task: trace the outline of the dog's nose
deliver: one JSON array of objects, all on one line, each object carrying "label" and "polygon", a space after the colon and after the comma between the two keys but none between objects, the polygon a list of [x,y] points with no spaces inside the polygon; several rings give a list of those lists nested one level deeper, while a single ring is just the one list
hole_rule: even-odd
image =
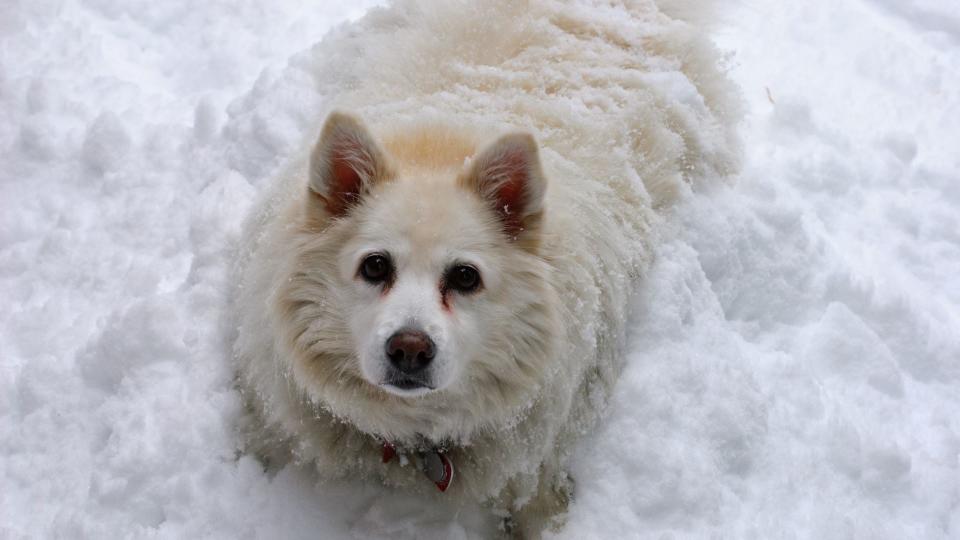
[{"label": "dog's nose", "polygon": [[409,375],[415,374],[426,368],[435,356],[435,345],[429,336],[423,332],[410,329],[402,329],[391,336],[386,343],[386,353],[392,365],[400,372]]}]

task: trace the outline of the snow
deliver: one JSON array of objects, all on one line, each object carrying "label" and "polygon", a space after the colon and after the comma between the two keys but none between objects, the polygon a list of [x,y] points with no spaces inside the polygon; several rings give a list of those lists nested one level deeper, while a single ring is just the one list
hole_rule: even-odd
[{"label": "snow", "polygon": [[[730,53],[732,76],[742,87],[749,113],[743,130],[747,164],[737,183],[690,194],[672,211],[655,264],[638,300],[628,364],[605,421],[578,446],[574,463],[577,494],[561,538],[692,537],[956,538],[960,536],[960,151],[960,15],[953,0],[800,0],[790,3],[746,0],[722,7],[716,40]],[[232,384],[222,324],[230,251],[246,212],[272,171],[300,143],[321,103],[305,52],[332,27],[362,14],[368,4],[307,6],[297,2],[13,0],[0,6],[0,299],[0,537],[410,537],[476,537],[488,534],[491,520],[475,510],[426,507],[375,486],[352,482],[316,486],[304,471],[285,470],[270,478],[252,458],[235,456],[234,422],[241,406]]]}]

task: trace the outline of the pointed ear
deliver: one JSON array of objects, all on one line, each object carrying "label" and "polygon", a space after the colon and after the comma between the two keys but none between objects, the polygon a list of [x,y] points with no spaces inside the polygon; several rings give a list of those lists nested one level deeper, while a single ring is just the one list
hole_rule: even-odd
[{"label": "pointed ear", "polygon": [[541,168],[537,143],[531,134],[515,133],[502,136],[477,155],[472,161],[467,172],[461,179],[461,184],[479,194],[496,214],[502,223],[506,234],[513,240],[532,240],[539,236],[539,227],[543,211],[543,201],[547,182]]},{"label": "pointed ear", "polygon": [[363,197],[373,184],[389,175],[385,155],[358,119],[345,113],[334,111],[327,118],[310,158],[309,187],[312,193],[321,200],[330,215],[337,216],[344,214]]}]

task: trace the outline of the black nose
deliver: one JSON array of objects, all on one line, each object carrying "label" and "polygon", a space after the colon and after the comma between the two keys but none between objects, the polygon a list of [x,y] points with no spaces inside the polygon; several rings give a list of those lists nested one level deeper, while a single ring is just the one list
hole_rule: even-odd
[{"label": "black nose", "polygon": [[435,356],[435,345],[428,335],[420,331],[409,329],[402,329],[390,337],[386,343],[386,354],[394,368],[407,375],[413,375],[425,369]]}]

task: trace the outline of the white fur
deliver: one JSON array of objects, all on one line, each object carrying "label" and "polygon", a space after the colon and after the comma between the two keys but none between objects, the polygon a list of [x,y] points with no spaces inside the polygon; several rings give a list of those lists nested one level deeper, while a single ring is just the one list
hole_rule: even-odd
[{"label": "white fur", "polygon": [[[685,183],[731,174],[737,168],[736,101],[700,28],[660,13],[654,1],[628,2],[624,9],[594,3],[492,2],[405,2],[374,13],[317,48],[315,72],[321,88],[337,96],[334,105],[363,119],[334,113],[309,159],[306,152],[291,164],[249,223],[239,263],[236,355],[241,389],[257,421],[247,426],[248,448],[279,464],[291,460],[314,463],[322,477],[363,476],[419,493],[432,494],[435,488],[414,468],[381,462],[380,445],[386,439],[403,448],[443,446],[457,467],[457,479],[444,497],[489,501],[512,512],[516,533],[534,535],[565,510],[572,485],[563,470],[572,443],[596,421],[620,369],[628,299],[649,264],[657,213]],[[384,341],[402,326],[422,329],[436,341],[437,355],[431,367],[436,390],[403,391],[380,384],[385,374]],[[353,137],[349,153],[362,178],[362,191],[342,215],[329,209],[330,133]],[[454,260],[479,268],[484,288],[473,295],[450,295],[450,311],[445,311],[437,282]],[[356,276],[364,255],[387,250],[396,264],[396,279],[387,294]],[[524,206],[501,209],[492,204],[506,164],[525,167]],[[517,218],[523,225],[505,233],[504,220]]]}]

